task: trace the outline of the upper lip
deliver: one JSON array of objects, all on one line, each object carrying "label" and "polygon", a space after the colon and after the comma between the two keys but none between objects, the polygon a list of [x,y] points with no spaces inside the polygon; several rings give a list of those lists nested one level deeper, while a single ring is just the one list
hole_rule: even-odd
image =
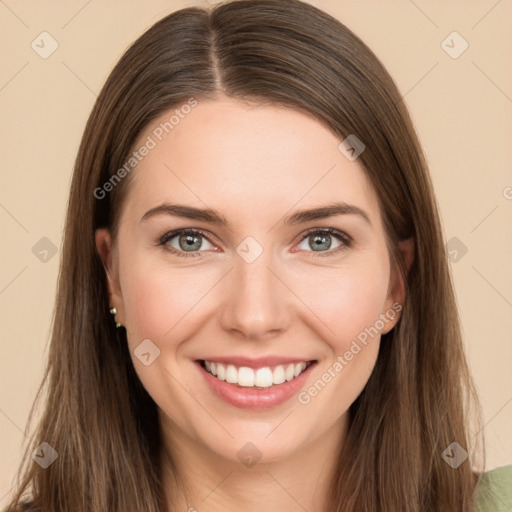
[{"label": "upper lip", "polygon": [[252,358],[245,356],[220,356],[218,357],[206,357],[201,360],[206,360],[211,362],[220,363],[231,364],[237,367],[247,367],[255,369],[258,368],[282,365],[313,361],[315,359],[307,358],[288,357],[278,356],[270,356],[258,358]]}]

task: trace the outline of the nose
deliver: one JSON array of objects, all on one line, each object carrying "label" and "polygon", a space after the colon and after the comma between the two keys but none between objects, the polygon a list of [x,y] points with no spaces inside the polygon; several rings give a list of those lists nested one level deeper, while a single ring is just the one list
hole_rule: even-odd
[{"label": "nose", "polygon": [[237,256],[234,260],[234,267],[224,283],[223,300],[219,309],[220,322],[224,330],[243,339],[255,341],[266,340],[279,335],[288,329],[291,319],[291,302],[293,295],[283,282],[284,278],[271,268],[270,251],[264,251],[256,261],[249,263],[242,258]]}]

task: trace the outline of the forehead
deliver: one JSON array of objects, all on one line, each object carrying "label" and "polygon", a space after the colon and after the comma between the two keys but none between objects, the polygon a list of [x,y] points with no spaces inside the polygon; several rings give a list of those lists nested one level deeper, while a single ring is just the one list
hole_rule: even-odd
[{"label": "forehead", "polygon": [[375,193],[358,159],[350,162],[338,148],[341,140],[322,123],[312,116],[290,108],[267,105],[250,104],[230,99],[199,100],[193,108],[184,110],[175,115],[180,106],[171,109],[149,124],[139,137],[133,148],[138,149],[145,144],[150,148],[134,170],[127,198],[131,206],[130,211],[139,212],[168,201],[178,202],[210,207],[225,212],[226,217],[233,216],[233,222],[261,217],[263,212],[272,212],[276,215],[282,215],[295,205],[301,208],[343,201],[364,208],[375,220],[380,217]]}]

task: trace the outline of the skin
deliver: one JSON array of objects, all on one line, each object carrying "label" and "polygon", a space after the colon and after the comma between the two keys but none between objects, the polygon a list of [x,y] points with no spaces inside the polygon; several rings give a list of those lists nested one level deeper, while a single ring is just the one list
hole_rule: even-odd
[{"label": "skin", "polygon": [[[303,389],[307,389],[347,351],[358,334],[374,324],[395,303],[404,303],[404,281],[391,268],[377,197],[358,160],[350,161],[338,150],[340,139],[314,117],[289,108],[250,104],[220,96],[217,100],[199,100],[199,104],[142,160],[134,171],[120,219],[118,238],[113,242],[107,229],[97,230],[96,245],[106,268],[111,306],[117,308],[116,320],[125,325],[133,364],[143,384],[158,406],[166,452],[172,456],[187,489],[186,495],[171,494],[171,484],[165,485],[167,503],[178,510],[225,511],[281,511],[326,510],[327,485],[336,457],[336,446],[345,438],[349,407],[362,391],[376,363],[381,335],[375,336],[308,404],[298,403],[297,396],[267,411],[244,410],[228,404],[213,394],[198,373],[193,360],[225,355],[291,356],[318,361]],[[229,228],[163,214],[141,221],[145,212],[168,201],[219,211],[229,222]],[[367,211],[371,225],[356,215],[342,215],[286,226],[282,220],[292,212],[343,201]],[[202,245],[189,257],[178,257],[158,242],[165,233],[181,227],[205,231]],[[315,251],[306,230],[331,227],[347,233],[354,244],[336,252],[343,243],[331,234],[331,247]],[[249,265],[235,250],[248,235],[257,240],[264,252]],[[160,349],[160,355],[147,367],[132,353],[143,339],[149,339]],[[249,441],[262,453],[259,462],[250,468],[241,463],[236,453]],[[135,146],[142,144],[158,124],[170,118],[167,112],[144,129]],[[413,259],[413,243],[409,240],[399,245],[408,267]],[[387,320],[381,333],[389,332],[399,319]],[[177,236],[166,244],[185,252]]]}]

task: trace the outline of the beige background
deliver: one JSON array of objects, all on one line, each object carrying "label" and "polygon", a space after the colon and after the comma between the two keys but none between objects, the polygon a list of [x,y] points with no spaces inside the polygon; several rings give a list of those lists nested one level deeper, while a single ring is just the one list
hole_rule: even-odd
[{"label": "beige background", "polygon": [[[512,267],[512,69],[510,65],[512,52],[512,4],[509,0],[461,1],[402,0],[390,2],[317,0],[309,2],[339,18],[373,49],[394,77],[409,107],[428,158],[441,211],[446,241],[456,237],[468,251],[451,264],[468,353],[485,413],[489,468],[512,462]],[[43,373],[60,254],[47,253],[45,263],[31,250],[44,237],[60,248],[66,200],[73,163],[87,117],[107,75],[128,44],[159,18],[179,8],[203,3],[180,1],[73,1],[61,2],[0,0],[1,67],[0,72],[1,137],[3,142],[1,157],[0,220],[2,244],[0,273],[1,349],[0,428],[0,506],[5,505],[20,456],[28,412]],[[466,51],[454,60],[440,45],[455,30],[470,44]],[[30,47],[44,30],[58,42],[58,49],[45,60]],[[462,41],[447,39],[451,53],[460,49]]]}]

